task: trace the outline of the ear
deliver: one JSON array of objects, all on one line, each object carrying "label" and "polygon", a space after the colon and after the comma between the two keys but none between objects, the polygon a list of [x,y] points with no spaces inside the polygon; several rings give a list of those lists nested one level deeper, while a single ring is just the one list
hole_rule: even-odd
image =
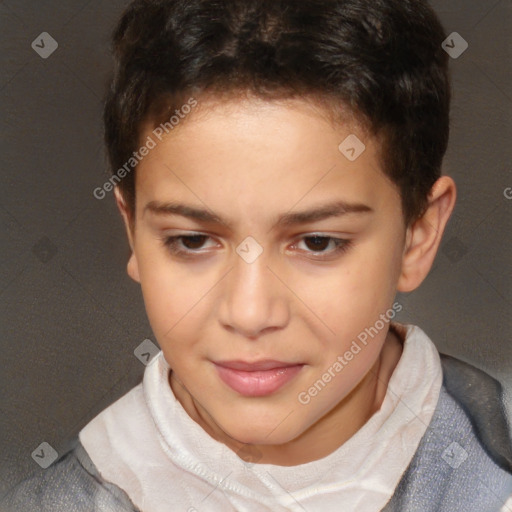
[{"label": "ear", "polygon": [[137,258],[134,251],[135,224],[135,220],[131,218],[130,214],[125,201],[117,185],[114,189],[116,203],[123,219],[129,242],[131,253],[127,266],[127,273],[133,280],[140,283],[140,279]]},{"label": "ear", "polygon": [[427,276],[431,268],[439,247],[444,230],[455,205],[456,199],[456,188],[454,180],[447,176],[441,176],[434,184],[429,195],[428,207],[422,216],[407,228],[401,272],[398,282],[397,289],[401,292],[408,292],[417,288]]}]

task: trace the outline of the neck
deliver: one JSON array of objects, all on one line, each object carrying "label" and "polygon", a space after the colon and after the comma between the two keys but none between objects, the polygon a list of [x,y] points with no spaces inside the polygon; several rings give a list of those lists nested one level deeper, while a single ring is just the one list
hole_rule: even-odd
[{"label": "neck", "polygon": [[[329,412],[296,438],[284,444],[276,445],[258,445],[254,447],[261,456],[257,463],[290,466],[304,464],[328,456],[354,435],[380,408],[386,394],[389,380],[401,356],[403,345],[403,341],[397,331],[391,328],[388,332],[381,352],[375,363],[355,388]],[[191,396],[182,394],[183,388],[173,381],[171,371],[169,377],[173,391],[188,414],[212,437],[236,452],[244,445],[230,437],[221,429],[204,409],[196,404]]]}]

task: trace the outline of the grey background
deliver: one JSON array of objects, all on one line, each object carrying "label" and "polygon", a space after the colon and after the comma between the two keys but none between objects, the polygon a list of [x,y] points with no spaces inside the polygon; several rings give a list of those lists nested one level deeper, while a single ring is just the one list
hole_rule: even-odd
[{"label": "grey background", "polygon": [[[101,102],[110,72],[109,34],[126,1],[75,0],[64,2],[0,1],[0,57],[2,65],[0,96],[2,145],[0,155],[0,213],[1,227],[0,282],[1,397],[0,408],[1,456],[0,493],[38,467],[30,455],[43,440],[61,454],[88,421],[139,382],[144,368],[132,352],[146,338],[153,339],[138,286],[127,277],[125,268],[129,252],[121,222],[111,194],[100,202],[91,194],[107,177],[102,141]],[[512,78],[511,51],[512,1],[436,0],[433,4],[449,33],[457,31],[469,42],[469,48],[460,58],[451,60],[454,92],[451,141],[444,168],[458,182],[458,203],[433,270],[419,290],[397,297],[405,309],[399,320],[420,325],[442,351],[475,364],[501,380],[507,389],[507,406],[512,409],[512,356],[510,306],[512,301],[510,236],[512,200],[505,199],[504,190],[512,186],[511,163]],[[30,46],[41,32],[48,32],[60,45],[48,59],[42,59]]]}]

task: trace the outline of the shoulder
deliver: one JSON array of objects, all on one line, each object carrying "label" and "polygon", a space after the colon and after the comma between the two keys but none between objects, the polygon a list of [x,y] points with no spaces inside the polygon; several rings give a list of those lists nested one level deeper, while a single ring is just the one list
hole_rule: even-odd
[{"label": "shoulder", "polygon": [[89,512],[93,511],[104,512],[139,512],[122,489],[103,480],[78,438],[73,441],[72,448],[64,454],[54,463],[46,469],[35,472],[19,483],[4,496],[1,503],[3,512],[18,512],[22,510],[26,512]]},{"label": "shoulder", "polygon": [[443,384],[449,394],[458,403],[473,426],[476,436],[495,463],[508,472],[512,474],[512,436],[503,401],[504,394],[500,382],[485,372],[463,361],[441,353],[441,359],[443,370]]},{"label": "shoulder", "polygon": [[443,383],[434,415],[412,461],[402,477],[393,497],[384,510],[388,512],[448,512],[456,509],[471,512],[499,512],[512,492],[512,442],[502,399],[502,389],[500,383],[488,374],[463,361],[441,354],[443,373]]}]

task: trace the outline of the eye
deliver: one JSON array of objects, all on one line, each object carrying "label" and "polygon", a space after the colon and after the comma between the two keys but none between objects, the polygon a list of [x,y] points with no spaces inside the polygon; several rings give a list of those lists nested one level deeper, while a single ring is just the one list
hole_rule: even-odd
[{"label": "eye", "polygon": [[207,235],[197,234],[180,235],[165,237],[162,241],[164,245],[172,254],[186,257],[189,256],[193,256],[199,253],[198,249],[204,248],[204,243],[211,238]]},{"label": "eye", "polygon": [[303,251],[314,255],[319,255],[321,259],[326,256],[331,257],[345,251],[350,247],[351,241],[334,237],[314,234],[302,238],[297,245],[298,246],[303,242],[307,249]]},{"label": "eye", "polygon": [[[351,240],[344,239],[318,234],[311,235],[302,237],[299,242],[295,245],[299,250],[318,260],[331,258],[347,250],[351,244]],[[162,239],[163,244],[171,254],[185,258],[190,258],[197,257],[206,252],[204,249],[215,246],[205,246],[205,243],[212,237],[202,234],[194,233],[192,234],[181,234],[172,236],[168,236]],[[298,247],[302,244],[306,245],[305,249]]]}]

